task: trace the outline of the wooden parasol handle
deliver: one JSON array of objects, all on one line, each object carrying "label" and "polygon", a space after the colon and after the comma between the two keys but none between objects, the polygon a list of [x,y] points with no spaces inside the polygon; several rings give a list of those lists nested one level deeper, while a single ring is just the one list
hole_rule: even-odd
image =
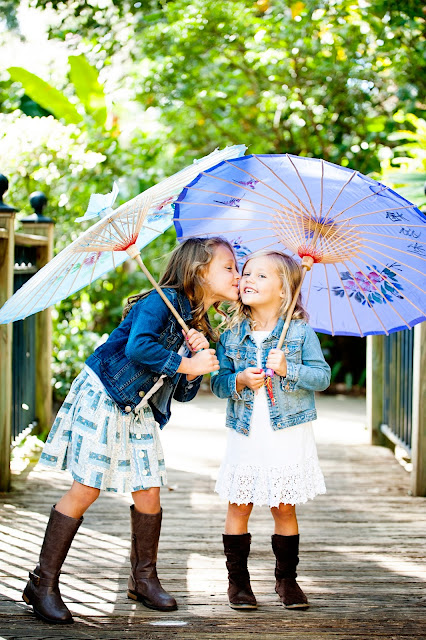
[{"label": "wooden parasol handle", "polygon": [[304,256],[302,259],[302,271],[301,280],[294,294],[292,302],[287,312],[286,318],[279,340],[277,345],[277,349],[281,349],[289,327],[292,318],[293,312],[297,302],[303,283],[305,277],[307,272],[311,269],[314,262],[313,258],[309,256]]},{"label": "wooden parasol handle", "polygon": [[133,244],[128,247],[126,251],[139,265],[147,278],[158,293],[169,309],[185,332],[187,334],[190,329],[178,313],[175,308],[167,297],[166,297],[161,288],[150,273],[144,264],[141,258],[140,253],[137,247]]}]

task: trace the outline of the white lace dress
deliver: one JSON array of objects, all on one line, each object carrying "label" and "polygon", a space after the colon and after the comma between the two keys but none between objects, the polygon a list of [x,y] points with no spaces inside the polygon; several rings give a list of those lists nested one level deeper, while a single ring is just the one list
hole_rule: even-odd
[{"label": "white lace dress", "polygon": [[[229,428],[226,452],[220,468],[215,490],[221,497],[231,503],[265,505],[276,508],[280,503],[291,504],[299,504],[326,492],[324,480],[319,464],[313,430],[311,422],[274,431],[270,425],[269,412],[265,388],[263,387],[255,394],[249,437]],[[258,347],[257,357],[260,368],[260,345],[270,332],[266,331],[254,331],[252,335]]]}]

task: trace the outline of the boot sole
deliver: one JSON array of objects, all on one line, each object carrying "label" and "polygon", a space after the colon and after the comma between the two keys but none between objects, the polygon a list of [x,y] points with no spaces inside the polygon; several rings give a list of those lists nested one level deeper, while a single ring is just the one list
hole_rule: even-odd
[{"label": "boot sole", "polygon": [[68,620],[58,620],[49,618],[45,616],[38,611],[37,611],[28,598],[24,593],[22,596],[22,598],[27,605],[32,606],[34,614],[37,618],[49,624],[58,624],[65,625],[74,623],[74,619],[72,618]]},{"label": "boot sole", "polygon": [[301,603],[301,604],[286,605],[283,603],[285,608],[288,609],[293,609],[306,610],[308,609],[310,605]]},{"label": "boot sole", "polygon": [[153,604],[148,600],[139,594],[128,590],[127,594],[128,598],[142,603],[146,607],[150,609],[164,612],[175,611],[178,609],[177,604],[169,607],[160,607]]},{"label": "boot sole", "polygon": [[257,605],[243,604],[233,604],[229,602],[230,609],[231,608],[235,610],[255,610],[259,607]]}]

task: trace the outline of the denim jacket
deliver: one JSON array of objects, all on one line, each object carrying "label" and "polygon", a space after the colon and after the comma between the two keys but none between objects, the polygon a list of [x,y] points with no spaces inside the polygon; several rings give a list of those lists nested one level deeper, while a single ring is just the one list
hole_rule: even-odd
[{"label": "denim jacket", "polygon": [[[274,406],[267,393],[267,399],[272,428],[276,430],[292,426],[316,419],[314,392],[326,389],[330,382],[330,368],[323,356],[318,338],[313,330],[305,321],[292,319],[283,346],[287,362],[287,374],[285,378],[276,374],[272,379],[273,392],[275,399]],[[223,332],[217,347],[217,355],[220,365],[220,371],[211,378],[212,391],[220,398],[228,398],[226,418],[226,426],[234,429],[241,434],[249,435],[254,396],[254,391],[246,387],[238,393],[236,389],[236,375],[248,367],[257,367],[257,347],[252,337],[249,322],[246,318],[239,327]],[[281,317],[274,329],[261,344],[261,366],[265,370],[269,349],[276,348],[284,322]]]},{"label": "denim jacket", "polygon": [[[176,373],[183,357],[177,354],[184,341],[182,330],[177,321],[157,292],[153,291],[145,297],[136,302],[120,325],[111,333],[107,341],[95,350],[85,363],[99,376],[107,392],[120,408],[127,413],[133,410],[162,374],[166,374],[161,387],[147,400],[157,421],[162,429],[170,418],[170,406],[172,397],[181,402],[187,402],[194,398],[200,386],[202,375],[188,382],[185,374]],[[166,288],[162,291],[187,323],[192,317],[190,303],[186,297],[174,289]]]}]

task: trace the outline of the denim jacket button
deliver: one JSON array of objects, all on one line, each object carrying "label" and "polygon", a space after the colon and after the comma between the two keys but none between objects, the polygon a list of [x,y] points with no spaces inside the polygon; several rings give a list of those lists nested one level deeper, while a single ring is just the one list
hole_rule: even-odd
[{"label": "denim jacket button", "polygon": [[130,413],[132,410],[131,406],[127,405],[125,408],[125,412],[128,413]]},{"label": "denim jacket button", "polygon": [[138,392],[138,394],[142,399],[145,395],[145,392],[141,390],[141,391]]},{"label": "denim jacket button", "polygon": [[153,379],[154,382],[158,381],[158,376],[154,376]]}]

